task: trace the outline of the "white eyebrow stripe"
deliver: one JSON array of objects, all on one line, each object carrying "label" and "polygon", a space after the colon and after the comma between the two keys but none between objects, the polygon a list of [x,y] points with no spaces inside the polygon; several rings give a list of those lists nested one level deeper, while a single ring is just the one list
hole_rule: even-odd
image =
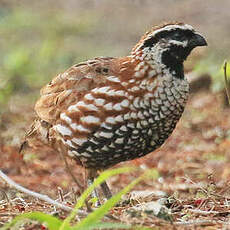
[{"label": "white eyebrow stripe", "polygon": [[177,29],[188,30],[194,31],[194,28],[190,25],[187,24],[183,25],[169,25],[164,27],[157,30],[152,33],[149,34],[147,39],[149,39],[149,38],[154,36],[159,33],[163,31],[168,31]]}]

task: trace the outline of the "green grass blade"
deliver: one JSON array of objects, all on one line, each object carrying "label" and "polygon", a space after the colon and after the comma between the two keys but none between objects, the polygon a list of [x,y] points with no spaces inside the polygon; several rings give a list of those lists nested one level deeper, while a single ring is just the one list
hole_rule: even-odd
[{"label": "green grass blade", "polygon": [[[35,220],[42,224],[46,224],[49,230],[58,230],[60,227],[62,223],[62,221],[55,217],[51,215],[40,212],[32,212],[30,213],[25,213],[20,215],[16,217],[9,223],[8,223],[1,228],[0,229],[1,230],[5,230],[10,229],[20,221],[28,219],[33,220]],[[65,229],[66,230],[70,230],[71,228],[67,226]]]},{"label": "green grass blade", "polygon": [[76,205],[74,209],[68,217],[64,220],[62,226],[61,224],[60,230],[65,230],[65,226],[69,226],[70,222],[75,216],[76,215],[78,210],[83,206],[85,201],[95,188],[103,182],[110,177],[111,177],[118,174],[125,173],[129,172],[134,170],[136,168],[128,167],[122,167],[124,168],[119,168],[115,169],[107,170],[101,173],[99,177],[94,180],[94,183],[85,190],[78,200]]},{"label": "green grass blade", "polygon": [[134,186],[147,177],[154,177],[154,178],[158,177],[158,172],[157,174],[156,170],[149,170],[135,180],[131,182],[131,183],[118,193],[115,195],[105,203],[99,208],[92,213],[91,213],[85,218],[83,220],[73,227],[73,229],[87,229],[94,224],[95,224],[103,218],[103,216],[107,214],[109,210],[119,202],[122,196],[123,195],[130,191]]}]

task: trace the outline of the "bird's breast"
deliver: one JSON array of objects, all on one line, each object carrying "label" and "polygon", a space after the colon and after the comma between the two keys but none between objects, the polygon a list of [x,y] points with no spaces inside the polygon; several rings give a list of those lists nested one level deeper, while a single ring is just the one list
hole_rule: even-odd
[{"label": "bird's breast", "polygon": [[[139,156],[144,155],[151,152],[164,143],[164,142],[169,136],[173,131],[183,112],[186,102],[188,98],[189,88],[188,82],[183,79],[175,79],[170,76],[162,76],[162,74],[159,78],[152,80],[145,80],[140,83],[140,87],[143,87],[143,95],[135,97],[130,107],[133,112],[130,114],[133,121],[129,120],[128,123],[134,123],[131,134],[127,143],[127,144],[134,145],[137,144],[139,146]],[[135,139],[135,144],[133,142]]]},{"label": "bird's breast", "polygon": [[[92,101],[92,104],[86,104],[81,101],[74,105],[70,106],[66,112],[61,114],[62,123],[55,126],[56,130],[62,135],[62,141],[69,149],[69,155],[75,157],[81,161],[85,167],[90,167],[105,168],[120,162],[133,159],[148,154],[163,144],[172,132],[183,111],[186,102],[188,97],[188,83],[184,80],[160,75],[162,76],[154,80],[145,80],[138,82],[131,82],[132,86],[129,91],[124,92],[120,102],[112,102],[115,96],[117,101],[117,92],[121,96],[121,90],[110,90],[104,87],[93,90],[91,96],[84,96]],[[90,132],[90,125],[95,125],[94,130]],[[96,102],[104,102],[100,108]],[[107,98],[103,94],[111,96]],[[79,120],[76,113],[79,113]],[[93,113],[89,113],[93,108]],[[99,94],[92,94],[97,92]]]}]

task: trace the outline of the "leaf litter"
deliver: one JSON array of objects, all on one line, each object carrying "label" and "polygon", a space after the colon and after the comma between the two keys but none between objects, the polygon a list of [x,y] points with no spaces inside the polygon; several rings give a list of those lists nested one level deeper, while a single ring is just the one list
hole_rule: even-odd
[{"label": "leaf litter", "polygon": [[[230,145],[230,122],[229,109],[224,107],[222,94],[204,91],[191,95],[182,119],[178,124],[176,129],[164,146],[157,151],[142,158],[120,164],[119,166],[138,166],[143,170],[155,167],[159,175],[156,180],[145,180],[135,187],[135,190],[126,195],[120,203],[109,212],[112,215],[124,223],[141,225],[161,229],[209,229],[228,228],[230,223],[230,169],[230,157],[229,153]],[[25,106],[21,108],[21,115],[11,112],[7,115],[6,124],[0,126],[1,131],[0,154],[0,167],[9,177],[26,188],[45,194],[72,208],[80,193],[79,189],[65,170],[64,163],[56,152],[48,148],[42,149],[38,152],[32,151],[23,156],[19,154],[15,139],[15,134],[22,138],[25,126],[33,119],[32,112],[23,119],[23,110],[33,111]],[[20,213],[35,211],[40,211],[58,216],[61,220],[69,214],[56,208],[51,205],[21,193],[11,188],[0,180],[0,226]],[[137,177],[139,173],[135,171],[130,173],[112,177],[108,181],[113,192],[116,193]],[[74,175],[84,185],[84,170],[75,164],[73,160],[68,160]],[[24,226],[25,229],[41,229],[41,226],[34,222]]]}]

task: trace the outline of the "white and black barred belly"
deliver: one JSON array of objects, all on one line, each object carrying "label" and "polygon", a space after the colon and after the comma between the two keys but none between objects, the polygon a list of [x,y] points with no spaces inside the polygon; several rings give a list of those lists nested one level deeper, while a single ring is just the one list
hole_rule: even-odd
[{"label": "white and black barred belly", "polygon": [[[175,127],[183,112],[188,96],[189,87],[187,81],[183,79],[177,79],[170,77],[162,77],[158,86],[152,97],[148,93],[137,102],[134,101],[132,107],[136,109],[136,114],[122,115],[123,123],[118,125],[107,124],[102,126],[93,132],[85,143],[77,149],[70,147],[70,155],[78,158],[85,167],[92,167],[100,169],[109,167],[123,161],[131,160],[145,155],[160,147],[171,134]],[[98,134],[103,132],[104,136]]]}]

